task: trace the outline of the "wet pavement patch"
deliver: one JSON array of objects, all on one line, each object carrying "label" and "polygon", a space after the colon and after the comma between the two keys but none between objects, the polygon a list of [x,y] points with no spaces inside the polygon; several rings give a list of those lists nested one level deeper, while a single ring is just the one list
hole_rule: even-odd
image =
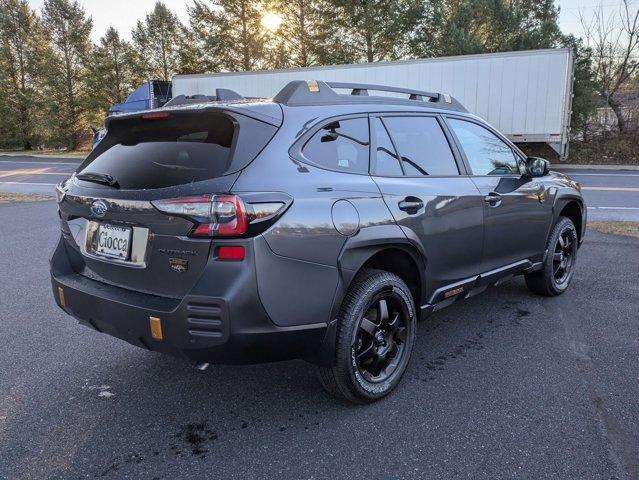
[{"label": "wet pavement patch", "polygon": [[[193,455],[198,456],[205,456],[209,451],[206,447],[209,442],[216,440],[218,436],[216,432],[208,427],[206,423],[199,423],[197,424],[191,423],[182,426],[180,432],[176,433],[176,437],[181,438],[187,445]],[[172,448],[176,454],[180,454],[181,450],[177,448]]]}]

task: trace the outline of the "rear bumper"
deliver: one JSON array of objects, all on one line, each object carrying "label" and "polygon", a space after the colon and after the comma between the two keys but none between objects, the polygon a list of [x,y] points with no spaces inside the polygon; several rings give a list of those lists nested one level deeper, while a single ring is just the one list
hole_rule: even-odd
[{"label": "rear bumper", "polygon": [[[301,358],[316,363],[326,332],[327,324],[316,324],[280,328],[273,323],[259,301],[254,272],[250,271],[238,278],[227,290],[226,294],[217,296],[187,295],[180,300],[140,293],[109,285],[87,278],[75,272],[70,264],[65,243],[62,239],[58,244],[51,258],[51,279],[54,297],[58,305],[82,324],[140,347],[184,358],[190,361],[230,364],[248,364]],[[158,321],[149,318],[159,319],[161,339],[155,329],[155,339],[151,329],[152,321],[156,326]]]}]

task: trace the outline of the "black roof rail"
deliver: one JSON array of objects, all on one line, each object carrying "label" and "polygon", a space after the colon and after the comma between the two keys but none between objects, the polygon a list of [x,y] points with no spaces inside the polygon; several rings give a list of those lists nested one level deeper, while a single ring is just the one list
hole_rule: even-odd
[{"label": "black roof rail", "polygon": [[215,96],[209,96],[201,94],[188,95],[179,95],[173,98],[163,106],[167,107],[191,104],[214,102],[217,101],[233,101],[246,100],[243,96],[232,90],[228,89],[218,88]]},{"label": "black roof rail", "polygon": [[[434,107],[466,112],[467,111],[458,101],[448,94],[435,93],[404,88],[367,84],[336,82],[327,82],[311,80],[305,81],[297,80],[289,83],[273,98],[275,102],[290,106],[315,105],[346,103],[388,103],[413,104],[417,102],[426,103]],[[390,96],[379,96],[369,95],[371,91],[405,94],[408,98],[401,98]],[[342,89],[351,90],[350,96],[337,93],[335,89]]]},{"label": "black roof rail", "polygon": [[[362,95],[362,91],[368,92],[369,90],[394,93],[406,94],[410,95],[409,99],[422,101],[420,97],[427,97],[433,99],[432,101],[439,101],[440,94],[395,87],[377,85],[352,83],[332,82],[325,82],[328,86],[334,89],[352,89],[351,95]],[[368,95],[368,93],[364,93],[364,95]]]},{"label": "black roof rail", "polygon": [[246,98],[234,91],[229,89],[219,88],[216,91],[216,101],[228,101],[243,100]]}]

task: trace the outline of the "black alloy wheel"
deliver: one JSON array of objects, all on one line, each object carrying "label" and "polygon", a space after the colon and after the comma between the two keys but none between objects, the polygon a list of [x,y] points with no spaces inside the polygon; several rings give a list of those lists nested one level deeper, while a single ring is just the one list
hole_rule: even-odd
[{"label": "black alloy wheel", "polygon": [[525,280],[528,287],[535,294],[546,296],[554,296],[564,293],[570,284],[574,274],[579,243],[579,238],[574,224],[569,218],[560,216],[549,235],[546,246],[546,254],[540,270],[525,275]]},{"label": "black alloy wheel", "polygon": [[319,379],[325,390],[332,395],[356,403],[368,403],[379,400],[390,393],[399,384],[408,364],[415,339],[416,321],[416,312],[413,294],[404,281],[397,275],[391,272],[374,269],[365,269],[355,277],[343,301],[337,321],[337,327],[334,364],[327,366],[323,366],[318,369]]},{"label": "black alloy wheel", "polygon": [[393,294],[384,292],[378,295],[370,304],[360,322],[354,344],[356,365],[364,379],[371,383],[378,383],[387,380],[397,368],[401,361],[406,349],[406,343],[408,323],[401,304]]},{"label": "black alloy wheel", "polygon": [[552,258],[553,270],[553,274],[556,284],[559,286],[569,281],[572,275],[575,259],[577,246],[573,233],[570,229],[566,228],[559,235],[555,246]]}]

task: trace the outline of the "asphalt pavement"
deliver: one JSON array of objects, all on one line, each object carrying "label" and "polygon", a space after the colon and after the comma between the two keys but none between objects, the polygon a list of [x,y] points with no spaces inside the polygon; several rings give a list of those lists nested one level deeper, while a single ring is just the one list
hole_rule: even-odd
[{"label": "asphalt pavement", "polygon": [[63,157],[3,155],[0,154],[0,191],[26,193],[49,194],[54,195],[54,186],[67,178],[73,173],[82,160],[76,157],[65,158]]},{"label": "asphalt pavement", "polygon": [[214,366],[202,374],[183,361],[143,350],[81,326],[55,306],[50,289],[47,260],[58,236],[58,221],[54,202],[0,204],[0,479],[23,480],[103,478],[108,479],[461,479],[542,478],[631,480],[639,476],[639,240],[590,232],[580,254],[572,288],[559,298],[542,298],[531,295],[519,278],[441,311],[419,326],[411,363],[399,388],[388,398],[370,406],[350,406],[326,396],[316,381],[313,367],[301,361],[253,366]]},{"label": "asphalt pavement", "polygon": [[[553,164],[552,169],[568,174],[583,185],[583,193],[589,209],[589,218],[595,220],[620,220],[639,221],[639,170],[609,169],[604,170],[584,168],[563,169],[561,164]],[[0,155],[0,191],[46,194],[53,194],[55,185],[71,175],[81,160],[76,157],[66,158],[60,157],[6,156]]]}]

